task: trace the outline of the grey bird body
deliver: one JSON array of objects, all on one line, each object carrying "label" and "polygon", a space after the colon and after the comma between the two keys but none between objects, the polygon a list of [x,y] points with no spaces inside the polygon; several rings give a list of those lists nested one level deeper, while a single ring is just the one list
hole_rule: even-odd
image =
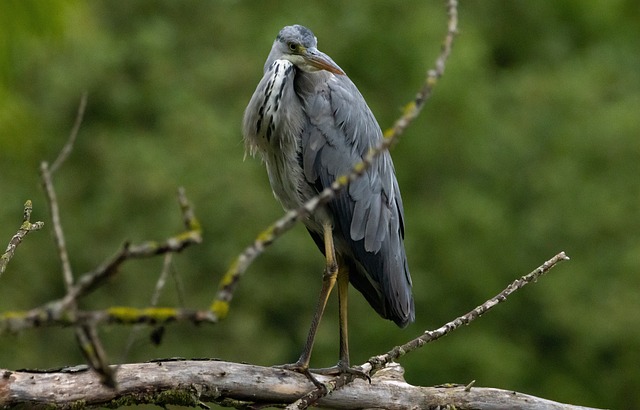
[{"label": "grey bird body", "polygon": [[[265,162],[273,193],[286,210],[296,209],[334,181],[337,177],[348,174],[382,138],[380,127],[356,86],[329,57],[317,50],[315,36],[301,25],[282,28],[265,63],[264,75],[251,99],[244,116],[243,131],[247,152],[260,155]],[[321,251],[326,253],[322,227],[331,225],[338,265],[348,271],[349,280],[379,314],[402,327],[414,320],[414,305],[411,290],[411,281],[404,248],[404,221],[402,201],[392,161],[388,151],[378,156],[363,176],[353,182],[324,207],[303,221]]]}]

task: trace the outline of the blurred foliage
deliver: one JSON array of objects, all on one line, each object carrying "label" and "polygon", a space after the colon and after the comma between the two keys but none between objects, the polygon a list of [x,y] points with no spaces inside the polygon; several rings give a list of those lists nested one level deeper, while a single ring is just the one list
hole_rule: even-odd
[{"label": "blurred foliage", "polygon": [[[402,359],[408,382],[422,385],[477,380],[478,385],[511,389],[573,404],[624,409],[640,408],[640,167],[640,8],[635,0],[550,0],[534,2],[461,2],[461,31],[444,76],[423,113],[393,152],[406,210],[406,244],[415,287],[417,322],[404,331],[378,318],[355,291],[350,301],[352,358],[356,364],[468,311],[556,253],[564,249],[572,259],[471,326]],[[160,303],[205,308],[213,297],[220,274],[261,228],[281,215],[259,160],[243,160],[240,126],[243,110],[257,83],[273,39],[282,26],[300,22],[315,31],[321,49],[333,57],[357,84],[385,129],[413,96],[438,52],[447,19],[442,2],[350,1],[256,3],[245,1],[0,1],[0,237],[7,241],[20,224],[24,200],[34,200],[33,220],[45,220],[46,230],[29,235],[0,281],[0,311],[31,308],[64,293],[44,197],[38,181],[38,163],[55,158],[71,128],[81,93],[88,90],[89,105],[72,157],[54,177],[75,274],[86,272],[114,253],[125,240],[161,239],[182,229],[175,190],[184,185],[205,230],[205,243],[175,258],[174,270],[185,294],[167,290]],[[158,348],[143,336],[125,356],[129,328],[109,327],[101,331],[113,361],[138,361],[161,357],[212,357],[267,365],[294,361],[300,352],[320,285],[323,258],[300,226],[279,241],[249,269],[236,294],[228,320],[215,326],[172,325]],[[69,329],[47,329],[0,337],[0,367],[50,367],[82,362]],[[129,262],[118,277],[82,303],[84,309],[123,305],[146,306],[162,260]],[[333,299],[318,336],[312,365],[327,366],[337,360],[337,316]]]}]

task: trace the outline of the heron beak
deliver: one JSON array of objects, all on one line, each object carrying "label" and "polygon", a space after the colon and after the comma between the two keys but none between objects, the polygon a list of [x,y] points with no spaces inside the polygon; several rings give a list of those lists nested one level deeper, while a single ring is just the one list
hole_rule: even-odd
[{"label": "heron beak", "polygon": [[307,64],[315,69],[320,70],[325,70],[337,75],[345,75],[342,69],[327,55],[320,51],[315,48],[308,48],[303,55],[304,60]]}]

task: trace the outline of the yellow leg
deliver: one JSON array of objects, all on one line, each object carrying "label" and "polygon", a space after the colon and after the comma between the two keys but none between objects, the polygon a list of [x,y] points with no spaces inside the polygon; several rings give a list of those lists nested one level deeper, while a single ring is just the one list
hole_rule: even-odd
[{"label": "yellow leg", "polygon": [[348,331],[347,308],[349,277],[348,269],[343,265],[341,265],[338,274],[337,282],[338,282],[339,319],[340,335],[340,361],[337,367],[344,368],[349,368],[350,366],[349,354]]},{"label": "yellow leg", "polygon": [[333,240],[331,224],[325,224],[323,228],[326,262],[326,270],[323,276],[322,287],[303,351],[297,362],[291,365],[281,366],[284,368],[304,373],[318,388],[323,386],[309,371],[309,363],[317,330],[322,317],[330,294],[337,280],[338,284],[340,335],[340,358],[337,366],[323,369],[314,369],[314,373],[333,375],[347,373],[370,381],[370,377],[359,369],[350,368],[348,341],[347,310],[347,299],[349,279],[349,273],[347,267],[343,264],[339,267],[337,262]]},{"label": "yellow leg", "polygon": [[330,224],[325,224],[323,228],[326,262],[326,269],[322,281],[322,288],[318,299],[316,309],[311,324],[305,345],[301,355],[294,367],[301,371],[308,372],[309,363],[317,330],[322,317],[330,294],[336,282],[338,275],[338,268],[333,241],[332,228]]},{"label": "yellow leg", "polygon": [[327,368],[313,369],[313,373],[328,375],[339,375],[345,373],[370,381],[370,377],[359,368],[352,368],[350,364],[349,354],[348,331],[348,322],[347,318],[348,304],[347,305],[348,297],[349,275],[348,266],[340,262],[337,275],[339,311],[340,343],[340,354],[337,366]]}]

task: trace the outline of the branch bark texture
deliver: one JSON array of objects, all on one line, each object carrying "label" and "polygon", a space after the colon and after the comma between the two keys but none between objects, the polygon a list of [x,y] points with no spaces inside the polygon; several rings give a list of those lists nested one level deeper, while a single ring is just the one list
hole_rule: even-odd
[{"label": "branch bark texture", "polygon": [[[61,409],[105,406],[114,407],[133,404],[152,403],[161,406],[172,404],[207,407],[205,403],[210,402],[230,406],[261,406],[291,403],[315,387],[304,376],[288,370],[211,360],[168,360],[145,363],[112,366],[118,387],[110,388],[102,384],[99,376],[84,365],[55,371],[37,372],[0,370],[0,409],[17,407]],[[460,409],[584,410],[589,408],[563,404],[512,391],[459,385],[432,387],[413,386],[404,382],[400,365],[392,364],[389,368],[377,373],[370,382],[358,380],[319,400],[316,406],[340,409],[373,408],[398,409],[454,408]],[[322,382],[330,379],[317,376]]]}]

